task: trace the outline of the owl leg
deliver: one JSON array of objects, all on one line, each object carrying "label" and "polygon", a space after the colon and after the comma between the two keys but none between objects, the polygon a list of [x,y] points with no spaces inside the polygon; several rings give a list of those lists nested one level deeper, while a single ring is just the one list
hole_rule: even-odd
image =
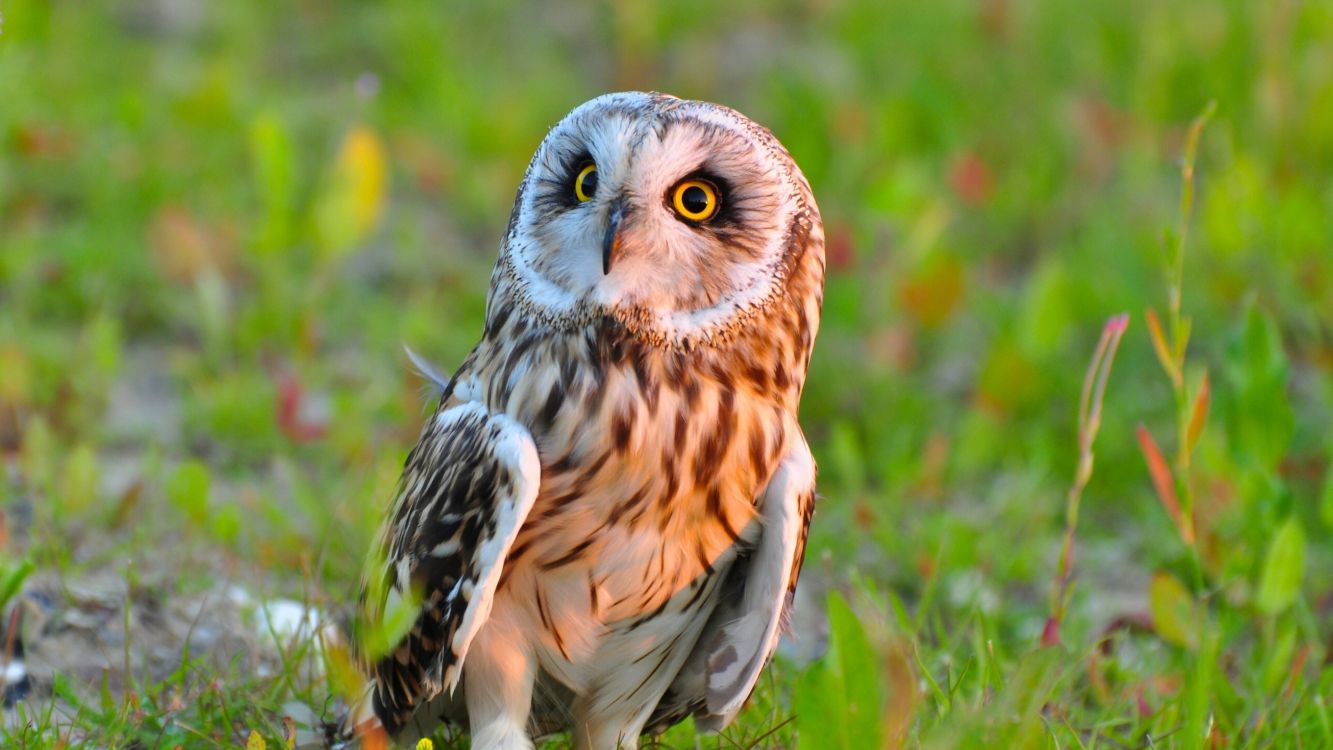
[{"label": "owl leg", "polygon": [[477,750],[532,750],[533,744],[526,731],[536,673],[536,661],[525,640],[509,619],[492,616],[491,620],[478,632],[468,651],[462,677],[468,713],[472,749]]},{"label": "owl leg", "polygon": [[[667,650],[655,669],[651,667],[653,660],[645,659],[634,665],[620,669],[609,680],[580,695],[573,705],[574,726],[573,733],[576,750],[625,750],[637,748],[643,729],[689,649]],[[691,643],[697,632],[681,640]],[[647,667],[636,669],[640,665]]]},{"label": "owl leg", "polygon": [[653,706],[648,706],[642,709],[635,715],[610,715],[588,716],[577,704],[574,711],[576,717],[585,716],[576,720],[574,732],[575,746],[576,750],[630,750],[638,747],[639,738]]}]

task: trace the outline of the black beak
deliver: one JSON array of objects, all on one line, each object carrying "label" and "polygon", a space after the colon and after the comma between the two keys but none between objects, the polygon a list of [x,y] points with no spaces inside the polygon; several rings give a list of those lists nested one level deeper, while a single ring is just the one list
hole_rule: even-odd
[{"label": "black beak", "polygon": [[604,275],[609,274],[613,257],[619,250],[619,226],[625,214],[625,203],[623,197],[618,197],[611,204],[607,227],[602,246],[602,255]]}]

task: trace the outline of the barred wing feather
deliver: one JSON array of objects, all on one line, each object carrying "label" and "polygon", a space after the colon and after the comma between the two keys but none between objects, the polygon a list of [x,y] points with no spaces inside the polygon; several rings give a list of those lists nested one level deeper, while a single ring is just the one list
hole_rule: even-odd
[{"label": "barred wing feather", "polygon": [[[540,480],[540,463],[533,439],[524,427],[504,414],[490,414],[480,402],[469,402],[439,411],[425,426],[420,440],[408,458],[384,538],[387,549],[383,591],[387,600],[406,597],[410,590],[420,597],[421,610],[412,628],[392,651],[374,663],[368,694],[350,721],[357,728],[374,713],[386,731],[393,735],[411,719],[417,707],[446,690],[453,693],[471,641],[488,618],[505,559],[536,498]],[[366,602],[373,622],[385,610],[385,601]]]}]

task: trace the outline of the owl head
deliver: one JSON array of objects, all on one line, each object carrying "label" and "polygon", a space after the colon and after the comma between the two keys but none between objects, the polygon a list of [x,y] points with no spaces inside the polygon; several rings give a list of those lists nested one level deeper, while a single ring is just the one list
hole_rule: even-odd
[{"label": "owl head", "polygon": [[552,129],[534,155],[518,193],[497,269],[526,309],[551,323],[576,322],[590,315],[611,317],[653,340],[668,344],[704,340],[746,318],[781,294],[795,264],[808,252],[818,253],[822,267],[822,227],[809,185],[787,152],[767,130],[727,107],[652,93],[631,92],[603,95],[576,108]]}]

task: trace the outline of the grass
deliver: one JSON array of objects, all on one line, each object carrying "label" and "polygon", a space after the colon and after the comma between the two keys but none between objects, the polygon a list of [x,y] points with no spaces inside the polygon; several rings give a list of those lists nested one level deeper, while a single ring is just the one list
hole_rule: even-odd
[{"label": "grass", "polygon": [[[801,417],[821,468],[821,502],[807,553],[795,645],[771,668],[751,706],[723,737],[695,737],[687,724],[661,738],[663,747],[1332,747],[1333,489],[1333,11],[1326,2],[878,2],[605,4],[241,3],[7,0],[0,5],[0,494],[0,594],[21,610],[28,653],[58,635],[67,668],[7,711],[0,741],[12,747],[244,747],[254,737],[275,748],[333,709],[341,669],[324,664],[319,627],[279,628],[261,604],[278,601],[345,617],[374,527],[426,407],[401,345],[451,368],[478,337],[487,276],[521,171],[545,129],[575,104],[611,88],[653,88],[731,104],[774,129],[812,180],[828,228],[830,268],[824,318]],[[1129,313],[1118,347],[1097,345],[1107,319]]]}]

